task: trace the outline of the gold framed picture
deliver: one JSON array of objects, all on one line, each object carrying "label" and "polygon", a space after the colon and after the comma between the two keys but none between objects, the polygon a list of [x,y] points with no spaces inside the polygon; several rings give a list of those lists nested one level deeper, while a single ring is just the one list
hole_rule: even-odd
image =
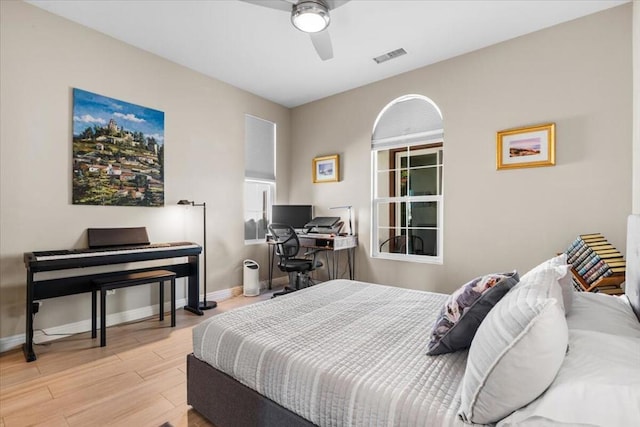
[{"label": "gold framed picture", "polygon": [[314,158],[312,162],[313,176],[313,183],[335,182],[339,181],[339,154],[319,157]]},{"label": "gold framed picture", "polygon": [[549,123],[535,126],[516,128],[497,132],[497,170],[507,169],[547,166],[551,166],[555,165],[555,123]]}]

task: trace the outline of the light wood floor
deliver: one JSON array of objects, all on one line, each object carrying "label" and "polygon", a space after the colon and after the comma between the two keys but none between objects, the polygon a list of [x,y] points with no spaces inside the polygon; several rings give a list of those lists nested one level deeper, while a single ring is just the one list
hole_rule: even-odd
[{"label": "light wood floor", "polygon": [[0,427],[27,426],[91,426],[112,425],[116,426],[155,427],[168,423],[176,427],[196,427],[213,426],[186,404],[186,355],[192,352],[192,328],[203,320],[221,312],[269,298],[271,294],[264,292],[258,297],[239,296],[219,302],[218,308],[206,311],[204,316],[197,316],[181,309],[176,312],[176,328],[170,328],[170,314],[165,315],[165,321],[159,322],[157,317],[109,327],[107,331],[107,346],[100,348],[98,338],[92,339],[89,332],[75,335],[35,346],[37,360],[27,364],[21,349],[11,350],[0,355]]}]

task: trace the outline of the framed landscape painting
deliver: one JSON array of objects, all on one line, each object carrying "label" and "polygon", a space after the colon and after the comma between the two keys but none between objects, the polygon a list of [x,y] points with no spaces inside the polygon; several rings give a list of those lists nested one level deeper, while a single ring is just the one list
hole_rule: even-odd
[{"label": "framed landscape painting", "polygon": [[551,166],[555,164],[555,123],[549,123],[549,124],[505,130],[497,133],[497,170],[506,169],[545,166]]},{"label": "framed landscape painting", "polygon": [[313,183],[334,182],[339,181],[339,155],[333,155],[314,158],[312,163],[313,173]]},{"label": "framed landscape painting", "polygon": [[72,204],[88,205],[133,206],[164,206],[164,112],[74,88],[73,93],[73,164]]}]

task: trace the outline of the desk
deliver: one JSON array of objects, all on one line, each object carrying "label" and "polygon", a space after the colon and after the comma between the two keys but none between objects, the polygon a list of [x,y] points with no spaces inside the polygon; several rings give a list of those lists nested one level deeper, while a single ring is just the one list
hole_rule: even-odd
[{"label": "desk", "polygon": [[[358,240],[357,235],[337,236],[326,234],[309,233],[305,234],[297,234],[301,247],[320,250],[325,252],[329,279],[333,279],[337,277],[338,269],[338,262],[339,258],[335,252],[339,251],[346,250],[349,273],[349,277],[352,281],[355,276],[355,249],[358,244]],[[269,267],[268,288],[272,289],[272,281],[275,256],[275,243],[271,240],[271,236],[267,236],[267,242],[270,246],[269,251]],[[329,252],[333,254],[329,263]]]}]

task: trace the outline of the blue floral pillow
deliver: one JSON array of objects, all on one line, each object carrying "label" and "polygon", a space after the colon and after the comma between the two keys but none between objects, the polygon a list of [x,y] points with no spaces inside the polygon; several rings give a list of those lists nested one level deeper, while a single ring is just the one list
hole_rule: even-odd
[{"label": "blue floral pillow", "polygon": [[514,271],[510,273],[496,273],[478,277],[463,285],[448,298],[437,319],[432,331],[427,353],[429,355],[435,355],[453,352],[469,347],[481,322],[491,309],[510,289],[518,283],[519,279],[518,273]]}]

